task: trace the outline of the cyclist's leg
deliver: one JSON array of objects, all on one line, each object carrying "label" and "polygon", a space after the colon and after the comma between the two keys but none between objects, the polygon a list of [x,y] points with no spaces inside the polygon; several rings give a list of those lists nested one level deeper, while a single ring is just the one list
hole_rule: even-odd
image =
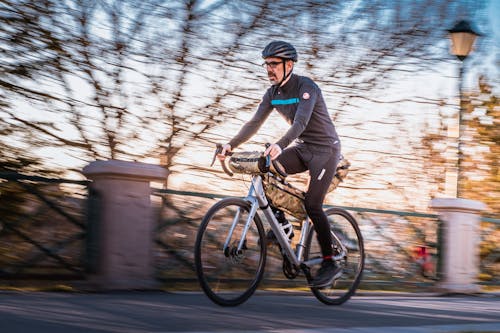
[{"label": "cyclist's leg", "polygon": [[323,210],[323,202],[331,182],[335,174],[336,168],[340,155],[338,149],[332,149],[328,151],[313,150],[313,157],[308,164],[310,175],[310,183],[305,198],[305,204],[306,212],[313,222],[319,244],[322,252],[323,260],[320,267],[311,283],[315,287],[321,288],[330,284],[341,273],[342,269],[333,259],[333,241],[327,217]]},{"label": "cyclist's leg", "polygon": [[299,146],[291,146],[293,147],[285,148],[282,152],[277,159],[283,166],[287,174],[294,174],[303,172],[307,170],[307,167],[305,163],[308,160],[304,160],[304,157],[299,148]]},{"label": "cyclist's leg", "polygon": [[329,187],[335,174],[340,155],[336,149],[328,153],[322,152],[313,152],[314,156],[308,164],[310,175],[310,180],[308,189],[305,198],[305,207],[308,215],[312,220],[324,258],[333,255],[332,244],[332,238],[328,221],[323,209],[323,203]]},{"label": "cyclist's leg", "polygon": [[330,234],[328,221],[323,210],[323,202],[336,170],[340,155],[340,147],[338,144],[330,149],[323,151],[312,148],[305,144],[301,144],[283,150],[282,154],[278,155],[278,161],[284,166],[285,170],[288,174],[295,174],[309,170],[311,177],[305,199],[305,208],[314,225],[319,243],[321,244],[323,256],[332,256],[332,239]]}]

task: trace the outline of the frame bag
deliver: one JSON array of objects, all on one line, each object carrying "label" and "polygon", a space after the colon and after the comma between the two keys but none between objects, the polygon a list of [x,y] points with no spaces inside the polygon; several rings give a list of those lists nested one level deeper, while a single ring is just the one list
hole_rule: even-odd
[{"label": "frame bag", "polygon": [[267,197],[271,205],[282,210],[298,219],[302,220],[306,218],[306,213],[304,203],[304,199],[305,195],[304,192],[296,188],[284,181],[272,176],[268,176],[264,181],[264,189]]}]

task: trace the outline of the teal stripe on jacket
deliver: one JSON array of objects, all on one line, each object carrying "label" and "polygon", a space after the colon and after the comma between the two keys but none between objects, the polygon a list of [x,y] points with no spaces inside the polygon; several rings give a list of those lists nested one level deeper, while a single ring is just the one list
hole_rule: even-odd
[{"label": "teal stripe on jacket", "polygon": [[299,103],[299,98],[290,98],[292,99],[278,100],[280,99],[275,100],[271,100],[271,104],[274,105],[287,105]]}]

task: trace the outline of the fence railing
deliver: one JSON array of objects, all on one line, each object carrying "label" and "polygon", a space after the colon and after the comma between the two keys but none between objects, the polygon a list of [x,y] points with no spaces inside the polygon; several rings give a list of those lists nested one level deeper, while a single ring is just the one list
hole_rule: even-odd
[{"label": "fence railing", "polygon": [[[440,279],[440,232],[441,224],[436,214],[352,207],[341,207],[350,211],[358,221],[365,241],[366,263],[362,285],[371,288],[420,288],[433,285]],[[195,279],[193,268],[193,245],[197,229],[203,215],[216,200],[225,196],[218,194],[171,190],[153,189],[154,196],[163,198],[158,204],[160,214],[157,232],[157,261],[159,274],[170,283],[186,283]],[[500,285],[499,249],[500,219],[483,218],[481,237],[481,273],[480,280],[482,284]],[[286,280],[281,271],[280,255],[276,249],[271,248],[268,254],[268,264],[266,268],[265,283],[272,284]],[[297,286],[303,286],[303,281],[298,281]],[[494,238],[497,243],[491,243]]]},{"label": "fence railing", "polygon": [[[97,192],[89,196],[91,182],[48,178],[7,173],[0,173],[0,279],[42,278],[47,279],[83,279],[89,273],[95,272],[100,249],[96,243],[96,235],[99,231],[99,202]],[[440,222],[437,215],[422,213],[352,207],[341,207],[350,211],[357,219],[364,237],[367,257],[363,282],[365,286],[405,288],[432,286],[439,279],[440,253]],[[157,214],[154,259],[158,279],[168,282],[167,286],[192,286],[196,281],[194,270],[193,246],[197,230],[202,217],[214,201],[225,196],[219,194],[157,189],[152,189],[152,199]],[[500,219],[483,218],[481,223],[480,268],[480,284],[500,286]],[[281,270],[281,258],[276,248],[270,248],[265,280],[268,285],[284,283],[288,286],[295,284],[285,279]],[[300,277],[295,285],[304,286]]]},{"label": "fence railing", "polygon": [[58,179],[4,172],[0,174],[0,279],[66,279],[83,278],[85,271],[85,247],[86,230],[85,207],[88,181]]}]

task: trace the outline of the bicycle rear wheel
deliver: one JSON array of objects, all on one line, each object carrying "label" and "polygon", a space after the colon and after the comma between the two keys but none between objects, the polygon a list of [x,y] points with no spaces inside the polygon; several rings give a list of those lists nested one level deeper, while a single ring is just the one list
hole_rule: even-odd
[{"label": "bicycle rear wheel", "polygon": [[[353,216],[343,209],[331,208],[325,212],[328,218],[333,238],[334,254],[341,256],[335,262],[343,269],[341,276],[335,280],[330,286],[323,288],[310,288],[317,299],[328,305],[340,305],[349,299],[355,292],[360,282],[364,265],[365,254],[362,235],[356,221]],[[309,234],[306,245],[305,260],[309,260],[322,257],[321,249],[317,240],[316,233],[313,227]],[[319,265],[316,267],[311,267],[311,275],[315,276]]]},{"label": "bicycle rear wheel", "polygon": [[[265,235],[261,220],[257,214],[253,217],[242,243],[244,228],[249,215],[251,204],[247,201],[236,198],[228,198],[220,201],[209,210],[203,219],[199,228],[195,245],[195,264],[197,276],[200,284],[206,295],[214,302],[222,306],[236,306],[247,300],[255,291],[263,276],[266,258]],[[241,250],[237,248],[242,244]]]}]

